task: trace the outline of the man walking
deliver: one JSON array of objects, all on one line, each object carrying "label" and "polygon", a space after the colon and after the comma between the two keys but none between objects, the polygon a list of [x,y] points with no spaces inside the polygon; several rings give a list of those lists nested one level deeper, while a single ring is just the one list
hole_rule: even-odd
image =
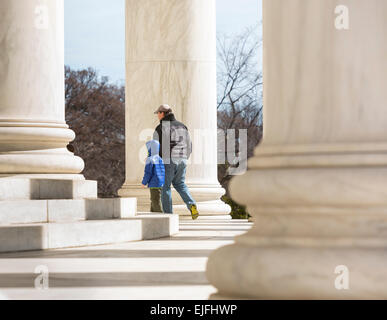
[{"label": "man walking", "polygon": [[161,105],[154,113],[158,115],[160,123],[156,128],[153,137],[154,140],[158,140],[160,144],[160,155],[164,161],[165,169],[165,180],[161,196],[162,204],[164,213],[173,213],[171,187],[171,183],[183,200],[191,214],[193,220],[197,219],[199,215],[195,201],[190,194],[187,186],[185,183],[185,178],[187,162],[192,151],[192,144],[187,127],[182,123],[177,121],[170,106],[166,105]]}]

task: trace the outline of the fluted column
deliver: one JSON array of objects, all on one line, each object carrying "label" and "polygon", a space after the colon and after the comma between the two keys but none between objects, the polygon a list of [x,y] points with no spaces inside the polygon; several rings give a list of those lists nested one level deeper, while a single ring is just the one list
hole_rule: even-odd
[{"label": "fluted column", "polygon": [[[207,271],[210,282],[220,290],[215,297],[335,299],[344,298],[387,298],[387,142],[386,84],[387,64],[387,2],[383,0],[356,1],[348,0],[264,0],[264,139],[249,163],[249,172],[232,180],[231,191],[233,198],[247,205],[249,211],[255,218],[255,225],[248,233],[237,238],[236,244],[218,249],[209,259]],[[340,285],[340,275],[350,281],[348,289]]]},{"label": "fluted column", "polygon": [[[193,151],[188,168],[186,181],[202,215],[228,217],[229,207],[218,199],[225,193],[217,179],[217,132],[216,109],[216,73],[215,0],[126,0],[126,55],[127,59],[126,100],[126,181],[119,192],[120,196],[137,196],[140,210],[149,210],[149,191],[140,188],[144,167],[143,160],[146,156],[145,141],[151,138],[158,121],[153,113],[161,103],[167,103],[172,107],[177,119],[185,123],[189,129],[193,143]],[[173,192],[174,212],[186,215],[190,214],[176,192]]]},{"label": "fluted column", "polygon": [[1,0],[0,5],[0,176],[52,176],[64,178],[82,178],[78,173],[83,170],[83,160],[67,151],[66,146],[75,136],[73,131],[69,130],[65,122],[64,89],[64,47],[63,0]]}]

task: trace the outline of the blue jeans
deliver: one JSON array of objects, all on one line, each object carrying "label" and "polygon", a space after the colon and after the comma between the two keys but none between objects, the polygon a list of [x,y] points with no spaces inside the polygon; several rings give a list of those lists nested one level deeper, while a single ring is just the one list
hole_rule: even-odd
[{"label": "blue jeans", "polygon": [[196,203],[190,194],[187,186],[185,183],[185,178],[187,163],[187,159],[177,158],[171,158],[169,164],[165,164],[165,182],[162,191],[161,197],[163,209],[164,213],[173,213],[172,202],[171,183],[173,186],[180,195],[190,211],[190,206]]}]

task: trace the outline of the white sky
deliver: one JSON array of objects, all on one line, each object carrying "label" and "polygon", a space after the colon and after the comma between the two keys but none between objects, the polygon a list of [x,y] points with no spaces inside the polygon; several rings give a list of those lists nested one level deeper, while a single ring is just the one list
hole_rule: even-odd
[{"label": "white sky", "polygon": [[[125,0],[65,0],[65,63],[75,69],[82,68],[92,67],[98,70],[100,75],[107,76],[113,81],[122,81],[125,77],[125,14],[124,12]],[[217,0],[217,32],[229,34],[230,35],[241,32],[247,27],[256,25],[258,21],[261,21],[261,4],[262,0]]]}]

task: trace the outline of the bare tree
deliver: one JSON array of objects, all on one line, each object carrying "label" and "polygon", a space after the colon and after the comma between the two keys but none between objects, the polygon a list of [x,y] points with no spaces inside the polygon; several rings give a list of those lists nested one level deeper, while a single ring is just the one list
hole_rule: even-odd
[{"label": "bare tree", "polygon": [[[229,129],[235,129],[237,139],[239,129],[246,129],[248,138],[247,143],[247,156],[251,157],[257,144],[261,141],[263,124],[262,123],[262,74],[259,70],[258,62],[259,50],[262,42],[258,38],[255,32],[258,28],[249,28],[241,34],[231,38],[224,35],[218,36],[217,42],[218,58],[218,103],[217,107],[218,113],[218,128],[226,132]],[[218,165],[218,177],[221,184],[228,192],[228,183],[232,177],[228,173],[228,169],[231,164],[227,163]]]},{"label": "bare tree", "polygon": [[98,181],[98,193],[100,197],[116,197],[118,188],[123,184],[125,177],[125,87],[110,84],[107,77],[99,77],[96,71],[90,68],[83,70],[75,71],[65,66],[65,86],[66,120],[70,127],[76,134],[75,140],[70,144],[70,148],[85,161],[85,168],[83,173],[86,178]]}]

